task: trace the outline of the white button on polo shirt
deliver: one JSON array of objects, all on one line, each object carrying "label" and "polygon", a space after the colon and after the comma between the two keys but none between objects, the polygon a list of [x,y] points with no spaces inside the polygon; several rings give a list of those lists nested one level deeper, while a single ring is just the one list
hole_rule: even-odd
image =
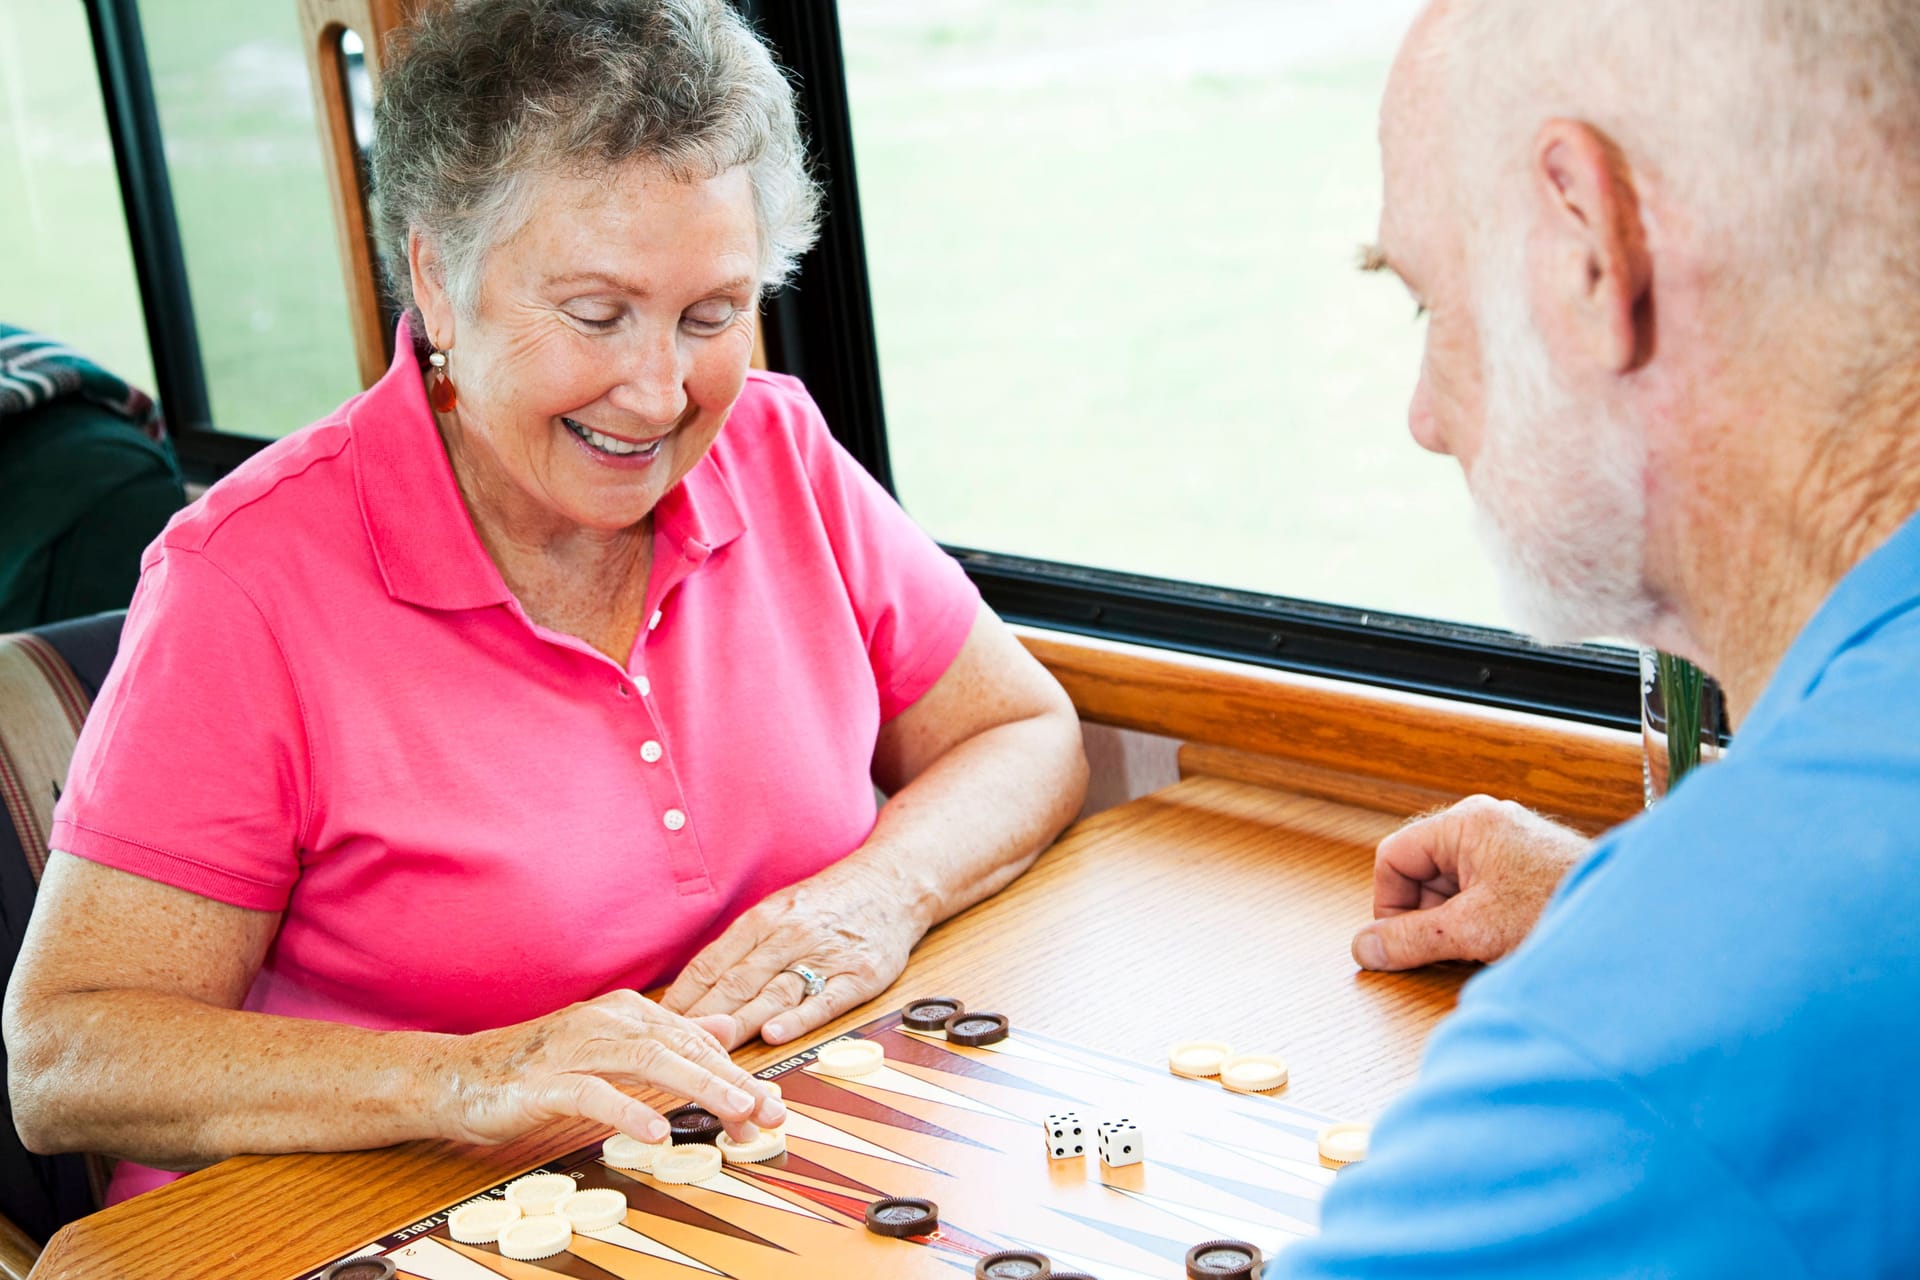
[{"label": "white button on polo shirt", "polygon": [[669,809],[663,816],[663,823],[669,831],[679,831],[685,826],[687,819],[685,814],[679,809]]},{"label": "white button on polo shirt", "polygon": [[649,739],[642,746],[640,750],[641,758],[647,763],[656,763],[662,758],[663,749],[660,743]]}]

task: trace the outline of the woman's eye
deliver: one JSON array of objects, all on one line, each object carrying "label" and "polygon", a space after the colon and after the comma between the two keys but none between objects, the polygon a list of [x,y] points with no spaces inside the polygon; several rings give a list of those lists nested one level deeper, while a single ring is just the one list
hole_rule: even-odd
[{"label": "woman's eye", "polygon": [[693,309],[685,313],[684,319],[692,326],[699,329],[712,331],[724,328],[731,323],[737,314],[736,309],[730,306],[714,306]]},{"label": "woman's eye", "polygon": [[606,316],[585,314],[569,312],[570,318],[582,326],[592,330],[601,331],[609,330],[619,323],[621,317],[617,314]]}]

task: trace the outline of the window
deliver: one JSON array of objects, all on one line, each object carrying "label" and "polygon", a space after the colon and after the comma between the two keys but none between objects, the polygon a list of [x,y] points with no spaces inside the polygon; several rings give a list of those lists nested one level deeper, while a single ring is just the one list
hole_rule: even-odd
[{"label": "window", "polygon": [[768,345],[777,365],[805,377],[839,436],[965,564],[1003,616],[1045,626],[1617,725],[1635,724],[1636,678],[1631,654],[1608,648],[1545,649],[1501,629],[1492,575],[1471,534],[1470,505],[1455,464],[1421,454],[1403,427],[1422,336],[1405,296],[1355,274],[1357,245],[1373,236],[1379,201],[1374,118],[1390,60],[1418,0],[1203,0],[1173,8],[1146,0],[932,0],[904,7],[881,0],[740,0],[797,74],[814,147],[829,184],[830,220],[795,289],[773,301]]},{"label": "window", "polygon": [[0,272],[0,322],[29,328],[61,341],[150,394],[156,387],[107,120],[97,88],[85,71],[93,61],[86,12],[81,4],[0,3],[0,189],[10,193],[0,203],[0,237],[6,269]]},{"label": "window", "polygon": [[307,65],[302,52],[297,5],[290,0],[225,0],[179,5],[146,1],[140,15],[213,423],[221,432],[278,437],[321,417],[359,389],[330,201],[326,187]]},{"label": "window", "polygon": [[1498,625],[1503,619],[1456,465],[1414,447],[1404,427],[1422,336],[1403,291],[1354,272],[1356,245],[1372,238],[1380,202],[1375,120],[1388,68],[1418,0],[1199,0],[1173,7],[1149,0],[1040,4],[1011,0],[899,4],[890,0],[841,0],[839,9],[890,452],[899,498],[942,541],[1001,552],[1401,613]]}]

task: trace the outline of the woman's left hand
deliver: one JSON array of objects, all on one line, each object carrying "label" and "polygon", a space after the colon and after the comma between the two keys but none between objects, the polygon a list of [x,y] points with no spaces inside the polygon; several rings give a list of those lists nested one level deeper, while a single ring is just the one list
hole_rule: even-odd
[{"label": "woman's left hand", "polygon": [[[900,888],[887,885],[877,871],[838,866],[772,895],[738,918],[721,936],[694,957],[660,999],[665,1008],[692,1018],[723,1015],[732,1019],[733,1035],[721,1038],[733,1049],[758,1034],[769,1044],[789,1043],[884,991],[904,969],[910,950],[928,927],[902,905]],[[825,990],[810,998],[795,967],[804,967],[825,981]]]},{"label": "woman's left hand", "polygon": [[[696,1019],[719,1014],[732,1019],[733,1035],[720,1037],[732,1049],[757,1034],[769,1044],[787,1044],[881,994],[903,972],[911,949],[934,924],[996,892],[1024,870],[1081,806],[1086,774],[1079,719],[1062,688],[983,604],[968,639],[934,687],[880,729],[873,756],[873,782],[890,797],[862,845],[824,871],[760,902],[691,960],[660,1001],[664,1008]],[[807,968],[825,982],[824,991],[810,998],[795,968]]]}]

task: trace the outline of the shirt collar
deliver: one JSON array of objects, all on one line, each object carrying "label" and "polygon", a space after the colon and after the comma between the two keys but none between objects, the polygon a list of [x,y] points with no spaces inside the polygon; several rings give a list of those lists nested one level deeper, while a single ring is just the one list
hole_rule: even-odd
[{"label": "shirt collar", "polygon": [[1740,726],[1736,737],[1755,741],[1811,694],[1832,662],[1888,620],[1911,609],[1920,599],[1920,515],[1914,515],[1881,546],[1844,576],[1789,648],[1746,722]]},{"label": "shirt collar", "polygon": [[[393,360],[386,374],[349,407],[347,416],[354,444],[356,486],[363,520],[389,595],[422,607],[444,610],[476,609],[506,604],[512,596],[474,528],[429,407],[412,335],[403,317],[396,334]],[[711,451],[655,507],[655,560],[671,547],[674,564],[667,570],[683,576],[746,530],[732,485]]]}]

